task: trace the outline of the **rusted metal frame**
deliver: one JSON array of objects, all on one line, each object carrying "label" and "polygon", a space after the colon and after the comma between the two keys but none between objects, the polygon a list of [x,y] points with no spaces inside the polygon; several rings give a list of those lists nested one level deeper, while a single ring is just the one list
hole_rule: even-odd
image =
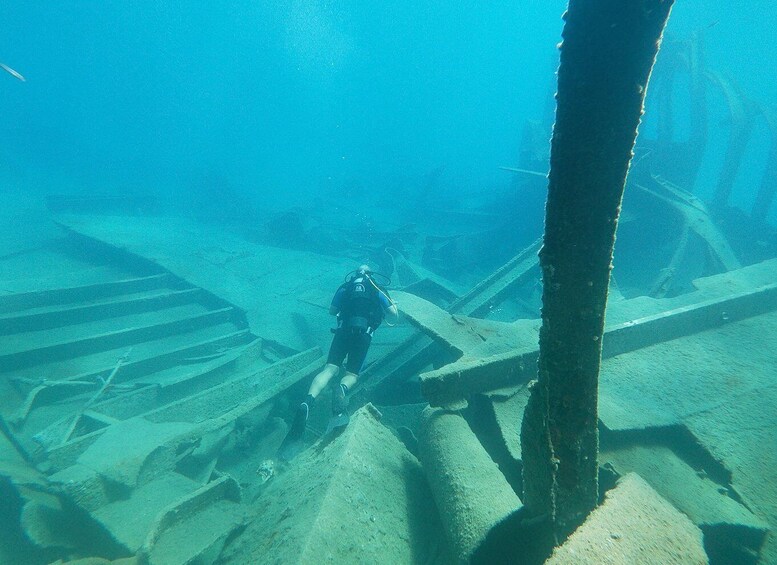
[{"label": "rusted metal frame", "polygon": [[[657,142],[661,156],[672,157],[675,163],[681,163],[674,171],[673,179],[678,183],[692,191],[703,158],[707,140],[708,109],[706,102],[707,83],[704,66],[704,47],[701,34],[695,33],[688,40],[672,42],[667,55],[674,59],[674,63],[663,76],[661,81],[657,84],[658,90],[656,110],[658,117],[658,129]],[[689,79],[688,89],[689,111],[689,133],[686,141],[675,141],[675,119],[674,92],[677,74],[684,67]]]},{"label": "rusted metal frame", "polygon": [[752,219],[759,223],[765,222],[771,209],[777,190],[777,112],[774,108],[768,107],[761,110],[770,135],[770,150],[766,168],[764,172],[760,187],[755,198],[751,215]]},{"label": "rusted metal frame", "polygon": [[[125,384],[116,384],[113,388],[120,389],[124,387],[134,388],[136,382],[149,374],[177,366],[189,355],[201,353],[208,353],[218,349],[243,349],[252,336],[247,328],[228,334],[175,349],[133,359],[122,365],[122,372],[116,382]],[[9,416],[9,421],[16,426],[22,424],[32,409],[41,405],[51,404],[82,393],[99,385],[100,377],[111,372],[112,366],[103,365],[76,375],[66,376],[59,380],[35,379],[11,379],[19,381],[20,387],[32,387],[26,395],[24,400],[16,412]],[[235,355],[225,353],[219,357],[224,357],[223,362],[228,363]],[[191,379],[196,379],[200,375],[193,374]]]},{"label": "rusted metal frame", "polygon": [[40,308],[30,311],[15,312],[10,315],[0,315],[0,335],[43,330],[75,324],[132,314],[143,313],[168,307],[179,306],[197,302],[204,293],[201,289],[194,287],[181,290],[171,290],[161,293],[140,296],[126,295],[105,300],[100,300],[90,303],[60,304],[54,307]]},{"label": "rusted metal frame", "polygon": [[[663,312],[646,316],[607,328],[603,338],[602,358],[607,358],[719,327],[729,323],[777,310],[777,284],[771,284],[719,298],[708,299],[692,304],[679,306]],[[535,377],[538,349],[516,350],[496,355],[467,364],[462,362],[422,374],[422,392],[432,406],[450,407],[459,404],[471,395],[524,384]]]},{"label": "rusted metal frame", "polygon": [[747,99],[736,84],[728,78],[718,74],[710,74],[710,80],[719,86],[725,99],[729,109],[731,124],[726,154],[712,201],[713,209],[720,210],[728,206],[735,179],[754,127],[757,108],[751,101]]},{"label": "rusted metal frame", "polygon": [[655,175],[651,177],[652,183],[651,188],[639,182],[631,183],[635,188],[663,201],[678,211],[683,217],[685,222],[693,232],[700,236],[707,244],[713,257],[725,271],[730,271],[740,268],[741,264],[725,237],[716,226],[706,207],[701,200],[674,185],[670,182]]},{"label": "rusted metal frame", "polygon": [[[230,415],[241,410],[244,404],[258,406],[263,403],[270,401],[302,380],[308,378],[319,370],[324,361],[319,348],[312,348],[258,370],[248,372],[234,380],[229,380],[181,399],[151,409],[132,417],[145,419],[151,422],[192,421],[205,425],[209,422],[216,424],[220,421],[229,421]],[[75,464],[79,456],[103,434],[107,428],[102,428],[81,436],[74,437],[64,444],[55,446],[48,450],[37,455],[41,458],[45,455],[53,469],[61,469]],[[63,423],[52,425],[45,433],[46,437],[60,437]]]}]

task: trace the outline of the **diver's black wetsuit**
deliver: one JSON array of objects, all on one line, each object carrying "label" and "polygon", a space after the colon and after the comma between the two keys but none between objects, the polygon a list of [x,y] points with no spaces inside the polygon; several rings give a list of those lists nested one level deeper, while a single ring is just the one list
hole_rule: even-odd
[{"label": "diver's black wetsuit", "polygon": [[335,331],[328,357],[327,363],[340,366],[347,357],[346,370],[358,376],[362,368],[371,342],[373,332],[382,322],[385,312],[392,305],[384,291],[380,290],[367,275],[358,274],[340,286],[334,296],[330,306],[338,312],[338,327]]},{"label": "diver's black wetsuit", "polygon": [[[335,330],[327,361],[327,365],[315,378],[304,401],[299,405],[290,429],[279,449],[278,457],[288,462],[304,447],[303,438],[310,409],[318,393],[339,370],[345,360],[347,375],[343,381],[351,375],[351,384],[356,381],[364,363],[371,341],[373,332],[381,323],[387,310],[391,309],[393,305],[386,292],[379,288],[364,270],[360,270],[339,287],[332,300],[330,312],[337,315],[339,327]],[[333,393],[332,408],[333,416],[330,420],[326,433],[347,426],[349,419],[346,396],[348,385],[341,381]]]}]

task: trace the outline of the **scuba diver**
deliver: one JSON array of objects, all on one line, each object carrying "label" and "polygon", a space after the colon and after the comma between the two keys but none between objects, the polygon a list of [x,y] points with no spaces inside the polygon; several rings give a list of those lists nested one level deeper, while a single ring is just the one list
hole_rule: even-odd
[{"label": "scuba diver", "polygon": [[345,360],[345,373],[333,392],[332,401],[332,416],[327,431],[345,426],[349,421],[346,396],[356,383],[365,361],[373,333],[382,322],[387,311],[397,317],[397,307],[385,290],[375,282],[374,275],[368,265],[361,265],[357,270],[348,274],[345,281],[337,290],[331,302],[329,313],[337,316],[337,328],[332,330],[334,334],[325,367],[312,381],[307,396],[298,407],[291,427],[279,450],[279,456],[288,461],[300,451],[309,413],[316,398],[334,376],[338,374]]}]

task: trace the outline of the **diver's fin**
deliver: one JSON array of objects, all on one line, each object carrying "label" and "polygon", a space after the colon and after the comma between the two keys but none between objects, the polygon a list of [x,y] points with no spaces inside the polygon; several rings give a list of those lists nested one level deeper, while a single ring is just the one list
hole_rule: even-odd
[{"label": "diver's fin", "polygon": [[348,404],[345,395],[347,391],[347,386],[342,383],[336,386],[332,396],[332,411],[334,415],[340,415],[346,412]]},{"label": "diver's fin", "polygon": [[292,460],[304,450],[305,445],[302,437],[294,438],[287,436],[278,451],[277,458],[282,461],[289,462]]},{"label": "diver's fin", "polygon": [[304,449],[304,436],[309,410],[309,406],[307,402],[303,402],[298,409],[291,427],[288,433],[284,439],[278,451],[278,458],[285,461],[290,461]]},{"label": "diver's fin", "polygon": [[350,416],[347,412],[343,412],[343,413],[333,416],[329,421],[327,426],[326,435],[334,431],[339,431],[343,428],[347,426],[350,420]]}]

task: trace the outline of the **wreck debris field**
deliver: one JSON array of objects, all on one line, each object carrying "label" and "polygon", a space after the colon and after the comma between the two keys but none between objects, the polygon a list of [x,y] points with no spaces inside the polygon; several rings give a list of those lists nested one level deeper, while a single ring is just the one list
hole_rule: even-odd
[{"label": "wreck debris field", "polygon": [[[777,82],[776,12],[768,0],[751,0],[744,9],[724,2],[642,0],[626,9],[616,0],[565,0],[471,4],[347,2],[121,3],[0,6],[0,91],[5,99],[0,137],[0,565],[489,564],[777,564]],[[318,392],[332,342],[342,335],[358,335],[368,349],[357,380],[342,390],[345,366]],[[349,318],[354,282],[366,282],[380,319]],[[329,312],[338,287],[347,305]]]}]

